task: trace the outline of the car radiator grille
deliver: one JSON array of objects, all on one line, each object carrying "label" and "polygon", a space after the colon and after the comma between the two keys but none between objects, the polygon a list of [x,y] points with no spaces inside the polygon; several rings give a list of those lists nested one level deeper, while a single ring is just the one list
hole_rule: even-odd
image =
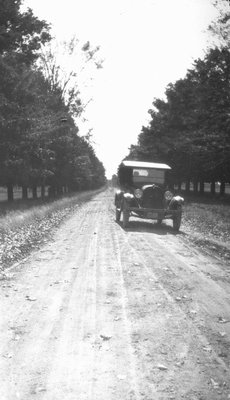
[{"label": "car radiator grille", "polygon": [[142,206],[145,208],[152,208],[161,209],[163,206],[163,194],[162,190],[158,187],[147,187],[149,188],[144,189],[143,193]]}]

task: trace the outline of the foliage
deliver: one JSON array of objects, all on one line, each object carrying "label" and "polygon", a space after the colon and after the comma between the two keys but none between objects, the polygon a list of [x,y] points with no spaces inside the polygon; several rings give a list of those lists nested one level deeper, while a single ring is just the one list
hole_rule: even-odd
[{"label": "foliage", "polygon": [[43,48],[41,56],[39,60],[39,64],[45,76],[51,84],[51,89],[55,91],[59,89],[59,94],[62,100],[67,106],[73,116],[79,117],[85,109],[91,99],[89,98],[81,99],[81,88],[86,86],[92,79],[91,73],[93,68],[97,69],[102,68],[102,61],[98,57],[99,46],[92,48],[90,42],[81,45],[80,41],[74,36],[69,42],[65,41],[59,43],[55,41],[53,41]]},{"label": "foliage", "polygon": [[38,51],[43,43],[44,44],[51,39],[49,32],[49,25],[44,21],[42,21],[35,17],[31,9],[29,9],[25,12],[21,12],[20,9],[22,1],[20,0],[0,0],[0,25],[1,29],[0,40],[0,54],[4,56],[6,54],[14,54],[20,62],[31,64],[38,56]]},{"label": "foliage", "polygon": [[209,31],[212,35],[216,42],[218,47],[230,47],[230,4],[229,0],[214,0],[213,3],[214,5],[218,11],[218,16],[215,21],[212,22],[209,27]]},{"label": "foliage", "polygon": [[[83,111],[76,80],[75,85],[69,86],[72,77],[78,78],[73,71],[66,78],[61,75],[59,67],[55,64],[50,64],[51,70],[50,74],[45,73],[43,63],[43,69],[41,62],[35,64],[44,45],[50,41],[49,25],[35,17],[30,9],[25,12],[20,11],[21,1],[7,1],[0,0],[0,25],[1,29],[0,40],[0,185],[8,187],[9,200],[12,195],[12,185],[22,185],[25,189],[25,197],[27,187],[51,185],[53,194],[62,192],[63,187],[67,190],[98,185],[104,184],[105,179],[104,170],[88,142],[80,137],[73,117],[77,117]],[[86,56],[86,62],[93,58],[98,49],[91,49],[89,42],[82,51]],[[88,156],[89,163],[83,175],[83,168],[79,160],[80,156]],[[96,172],[101,175],[93,180],[86,173]],[[67,46],[70,53],[74,52],[75,42],[73,41]],[[85,179],[85,183],[79,186],[79,180]]]},{"label": "foliage", "polygon": [[195,61],[194,68],[188,71],[186,77],[168,86],[166,92],[166,100],[155,99],[153,103],[154,108],[150,110],[151,120],[148,127],[143,127],[138,139],[138,145],[130,148],[129,158],[138,158],[144,160],[151,160],[168,162],[173,168],[174,172],[173,180],[177,182],[186,180],[199,181],[230,181],[230,128],[229,124],[230,118],[230,100],[229,96],[230,88],[230,53],[228,48],[216,48],[210,50],[203,60],[199,59]]}]

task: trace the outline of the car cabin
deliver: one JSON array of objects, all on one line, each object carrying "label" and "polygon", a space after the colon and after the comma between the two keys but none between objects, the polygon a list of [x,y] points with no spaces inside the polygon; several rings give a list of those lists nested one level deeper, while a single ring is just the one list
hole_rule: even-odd
[{"label": "car cabin", "polygon": [[121,186],[130,186],[139,187],[145,185],[153,184],[161,186],[165,184],[166,177],[165,176],[165,172],[172,169],[167,164],[147,162],[136,161],[128,160],[124,160],[120,165],[118,171],[118,179]]}]

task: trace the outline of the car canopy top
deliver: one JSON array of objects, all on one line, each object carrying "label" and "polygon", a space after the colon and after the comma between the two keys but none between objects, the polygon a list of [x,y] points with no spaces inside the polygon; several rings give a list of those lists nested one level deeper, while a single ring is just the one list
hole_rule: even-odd
[{"label": "car canopy top", "polygon": [[166,164],[160,163],[146,162],[130,160],[123,160],[121,164],[120,163],[120,167],[124,167],[139,168],[149,168],[165,170],[169,170],[172,168]]}]

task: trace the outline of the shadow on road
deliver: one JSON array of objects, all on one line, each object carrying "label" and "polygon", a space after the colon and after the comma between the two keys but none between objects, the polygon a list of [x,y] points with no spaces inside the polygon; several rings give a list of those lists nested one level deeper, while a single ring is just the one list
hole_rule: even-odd
[{"label": "shadow on road", "polygon": [[181,235],[184,233],[181,231],[177,232],[173,230],[173,227],[165,223],[159,224],[153,221],[146,221],[140,220],[136,221],[134,220],[130,220],[127,228],[124,229],[123,226],[122,221],[117,222],[117,223],[124,231],[131,232],[146,232],[155,234],[160,235],[165,235],[169,234],[174,235]]}]

